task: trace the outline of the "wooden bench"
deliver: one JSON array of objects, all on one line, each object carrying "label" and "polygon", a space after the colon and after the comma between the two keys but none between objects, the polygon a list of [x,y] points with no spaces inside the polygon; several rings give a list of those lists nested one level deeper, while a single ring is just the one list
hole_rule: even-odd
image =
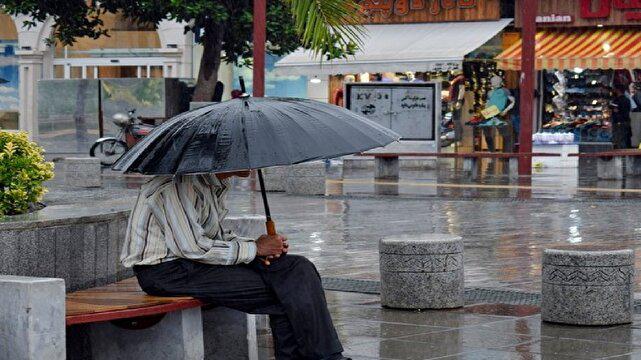
[{"label": "wooden bench", "polygon": [[590,153],[579,153],[569,154],[569,156],[584,158],[597,158],[597,176],[599,179],[614,180],[620,180],[624,178],[624,167],[623,160],[625,157],[625,175],[641,175],[641,150],[635,149],[622,149],[618,150],[613,150]]},{"label": "wooden bench", "polygon": [[399,179],[399,157],[426,157],[449,158],[459,158],[463,159],[463,170],[470,172],[472,178],[477,179],[480,160],[484,158],[497,159],[508,159],[509,174],[511,178],[518,177],[518,159],[524,157],[558,157],[562,155],[555,153],[507,153],[485,152],[461,153],[412,152],[414,153],[363,153],[356,156],[373,157],[375,161],[375,179]]},{"label": "wooden bench", "polygon": [[132,323],[141,318],[148,317],[160,318],[170,312],[200,307],[205,305],[200,301],[191,297],[156,297],[145,294],[139,286],[136,278],[130,278],[122,281],[104,286],[74,292],[66,294],[66,305],[65,322],[67,326],[108,321],[129,319]]},{"label": "wooden bench", "polygon": [[[89,349],[68,349],[68,353],[73,357],[75,352],[91,352],[93,360],[106,359],[150,359],[161,358],[184,359],[202,359],[204,355],[203,322],[201,312],[202,302],[191,297],[160,297],[147,295],[140,288],[135,278],[131,278],[113,284],[74,292],[66,294],[65,309],[65,321],[69,337],[78,339],[87,336],[90,344]],[[81,324],[86,325],[82,328],[83,336],[74,336],[78,328],[69,328]]]}]

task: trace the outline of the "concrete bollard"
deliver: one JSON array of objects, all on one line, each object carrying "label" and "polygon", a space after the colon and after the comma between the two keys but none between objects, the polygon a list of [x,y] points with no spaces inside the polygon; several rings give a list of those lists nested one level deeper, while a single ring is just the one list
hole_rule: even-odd
[{"label": "concrete bollard", "polygon": [[276,166],[278,167],[263,168],[262,172],[266,191],[281,192],[286,191],[286,182],[288,170],[287,166]]},{"label": "concrete bollard", "polygon": [[0,275],[0,329],[0,360],[39,360],[43,359],[52,360],[64,360],[66,356],[65,327],[65,287],[63,279],[27,277],[4,275]]},{"label": "concrete bollard", "polygon": [[381,280],[381,304],[386,307],[412,309],[436,309],[460,307],[464,305],[464,281],[463,242],[460,237],[446,234],[421,234],[417,235],[407,235],[391,236],[380,240],[379,245]]},{"label": "concrete bollard", "polygon": [[291,166],[287,175],[286,188],[287,194],[300,195],[325,195],[326,189],[326,170],[325,163],[321,161],[313,161],[315,162],[304,163]]},{"label": "concrete bollard", "polygon": [[634,252],[631,248],[617,250],[603,246],[587,245],[575,245],[559,246],[544,250],[542,265],[542,296],[541,317],[543,321],[579,325],[609,325],[629,323],[633,322],[634,302]]},{"label": "concrete bollard", "polygon": [[96,158],[88,157],[86,158],[67,158],[63,159],[65,179],[65,184],[69,186],[80,187],[99,187],[102,185],[101,178],[101,168],[100,159]]}]

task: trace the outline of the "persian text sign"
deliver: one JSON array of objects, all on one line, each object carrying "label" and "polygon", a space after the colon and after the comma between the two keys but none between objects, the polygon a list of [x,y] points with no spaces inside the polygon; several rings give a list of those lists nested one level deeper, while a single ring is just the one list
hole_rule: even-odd
[{"label": "persian text sign", "polygon": [[625,20],[632,21],[641,21],[641,0],[581,0],[581,17],[587,19],[605,19],[610,18],[612,11],[622,11]]},{"label": "persian text sign", "polygon": [[361,0],[359,3],[361,7],[361,11],[365,17],[365,23],[400,23],[423,22],[456,21],[465,21],[494,20],[500,18],[500,7],[499,0]]}]

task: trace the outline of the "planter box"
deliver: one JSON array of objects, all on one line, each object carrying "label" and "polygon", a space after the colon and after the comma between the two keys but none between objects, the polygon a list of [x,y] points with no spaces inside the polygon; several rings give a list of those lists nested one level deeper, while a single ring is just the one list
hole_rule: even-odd
[{"label": "planter box", "polygon": [[108,284],[132,276],[132,271],[120,265],[120,252],[125,236],[129,210],[121,209],[61,205],[48,207],[44,209],[30,214],[6,217],[0,220],[0,259],[0,274],[25,276],[61,278],[65,280],[66,290],[71,291]]}]

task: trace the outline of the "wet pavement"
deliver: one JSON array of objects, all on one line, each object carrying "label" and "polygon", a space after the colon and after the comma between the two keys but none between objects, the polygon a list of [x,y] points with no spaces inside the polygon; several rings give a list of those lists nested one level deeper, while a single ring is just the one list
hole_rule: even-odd
[{"label": "wet pavement", "polygon": [[[402,171],[399,182],[374,182],[369,170],[340,171],[333,167],[328,181],[328,196],[289,196],[282,193],[270,193],[270,202],[278,230],[289,237],[293,253],[305,255],[315,263],[323,277],[372,280],[379,280],[377,244],[380,237],[411,233],[443,233],[461,235],[465,243],[465,287],[516,290],[530,293],[540,291],[541,251],[552,244],[587,243],[608,244],[641,248],[641,225],[638,220],[641,209],[641,185],[634,179],[621,182],[602,182],[590,177],[578,177],[575,171],[542,170],[526,182],[512,183],[502,171],[486,168],[481,180],[471,181],[449,163],[436,170]],[[641,359],[641,316],[637,315],[634,324],[614,327],[574,327],[541,323],[538,308],[534,306],[497,304],[474,304],[458,310],[413,312],[381,308],[378,295],[327,291],[328,301],[347,355],[360,359]],[[84,203],[97,205],[116,202],[125,205],[134,201],[142,176],[125,177],[108,171],[103,174],[104,187],[96,190],[66,188],[59,179],[49,183],[51,191],[44,201],[50,204]],[[238,181],[227,202],[232,214],[262,214],[262,201],[250,180]],[[637,292],[641,292],[641,281],[637,279]],[[260,358],[269,358],[267,349]]]}]

